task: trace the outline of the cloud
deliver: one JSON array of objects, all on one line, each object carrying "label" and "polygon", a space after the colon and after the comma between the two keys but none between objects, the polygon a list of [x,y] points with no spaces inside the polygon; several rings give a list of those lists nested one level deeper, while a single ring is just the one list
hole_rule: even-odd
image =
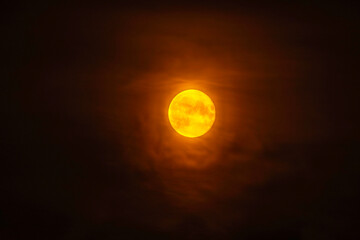
[{"label": "cloud", "polygon": [[[120,11],[108,9],[94,9],[90,8],[79,11],[53,10],[38,17],[37,27],[30,31],[31,53],[38,53],[24,59],[18,73],[22,79],[19,83],[21,90],[15,99],[23,112],[11,115],[14,147],[21,148],[8,166],[7,176],[12,179],[7,186],[16,198],[26,196],[33,201],[56,206],[55,210],[49,206],[51,212],[61,212],[75,222],[86,222],[83,237],[94,234],[133,234],[184,238],[193,234],[197,236],[233,236],[243,239],[268,236],[290,238],[309,237],[322,230],[310,219],[315,218],[327,225],[327,217],[338,216],[328,211],[342,194],[331,194],[332,189],[339,190],[343,185],[352,186],[353,166],[339,163],[338,159],[348,159],[355,147],[351,141],[350,124],[334,113],[341,108],[340,112],[346,114],[350,106],[343,104],[346,100],[328,107],[322,105],[335,90],[328,91],[323,89],[328,76],[321,73],[328,61],[310,37],[316,36],[314,42],[326,39],[329,33],[319,34],[313,24],[283,21],[284,17],[269,12],[225,11],[156,10]],[[167,112],[171,99],[179,92],[189,88],[203,90],[214,102],[217,112],[213,128],[203,137],[192,139],[185,138],[174,132],[167,118]],[[339,168],[343,172],[330,181]],[[323,212],[316,209],[325,205]]]}]

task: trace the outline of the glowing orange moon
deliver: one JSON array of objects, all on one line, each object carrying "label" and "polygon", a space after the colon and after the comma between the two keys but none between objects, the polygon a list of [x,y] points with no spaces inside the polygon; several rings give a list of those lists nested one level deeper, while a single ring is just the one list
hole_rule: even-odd
[{"label": "glowing orange moon", "polygon": [[168,111],[168,115],[171,126],[180,134],[186,137],[193,138],[198,137],[203,135],[210,130],[215,120],[215,107],[212,101],[209,96],[202,92],[194,89],[190,89],[181,92],[174,97],[170,104]]}]

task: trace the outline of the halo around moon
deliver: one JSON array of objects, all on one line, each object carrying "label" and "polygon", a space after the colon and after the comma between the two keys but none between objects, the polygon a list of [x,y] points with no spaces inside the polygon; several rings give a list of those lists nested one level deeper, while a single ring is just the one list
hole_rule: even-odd
[{"label": "halo around moon", "polygon": [[168,111],[168,115],[170,123],[174,130],[180,134],[186,137],[193,138],[202,136],[210,130],[215,120],[215,106],[212,100],[204,93],[198,90],[190,89],[181,92],[174,97],[170,104]]}]

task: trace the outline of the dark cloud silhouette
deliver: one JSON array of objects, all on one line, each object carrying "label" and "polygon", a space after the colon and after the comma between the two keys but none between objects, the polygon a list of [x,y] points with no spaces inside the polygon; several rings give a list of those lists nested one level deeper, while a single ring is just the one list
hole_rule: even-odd
[{"label": "dark cloud silhouette", "polygon": [[[124,5],[96,5],[81,6],[37,5],[13,9],[4,17],[11,21],[5,35],[9,39],[7,75],[11,81],[5,94],[6,129],[4,134],[5,154],[1,177],[3,218],[5,223],[0,232],[0,237],[6,239],[258,239],[351,239],[355,231],[353,211],[356,205],[358,157],[358,111],[355,107],[356,102],[355,77],[351,74],[353,55],[349,52],[355,41],[350,35],[354,27],[355,14],[351,7],[334,5],[320,6],[210,4],[206,7],[193,3],[187,8],[174,4],[138,7],[129,3]],[[178,92],[190,88],[199,89],[208,94],[215,103],[217,114],[213,129],[201,138],[187,139],[174,132],[167,118],[167,110],[171,100]]]}]

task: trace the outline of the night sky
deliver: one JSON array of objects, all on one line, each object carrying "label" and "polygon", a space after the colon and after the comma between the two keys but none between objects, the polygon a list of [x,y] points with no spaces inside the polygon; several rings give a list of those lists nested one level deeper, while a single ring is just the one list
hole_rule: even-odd
[{"label": "night sky", "polygon": [[[2,55],[6,62],[2,67],[2,123],[0,182],[0,240],[44,239],[61,240],[162,239],[244,239],[308,240],[357,239],[359,200],[359,123],[358,52],[355,31],[358,27],[359,15],[354,5],[327,3],[318,4],[250,3],[176,1],[151,3],[144,2],[88,4],[31,2],[9,4],[3,7]],[[177,134],[170,125],[167,114],[168,107],[175,94],[187,89],[198,89],[210,96],[216,107],[216,120],[211,130],[202,137],[190,139]]]}]

